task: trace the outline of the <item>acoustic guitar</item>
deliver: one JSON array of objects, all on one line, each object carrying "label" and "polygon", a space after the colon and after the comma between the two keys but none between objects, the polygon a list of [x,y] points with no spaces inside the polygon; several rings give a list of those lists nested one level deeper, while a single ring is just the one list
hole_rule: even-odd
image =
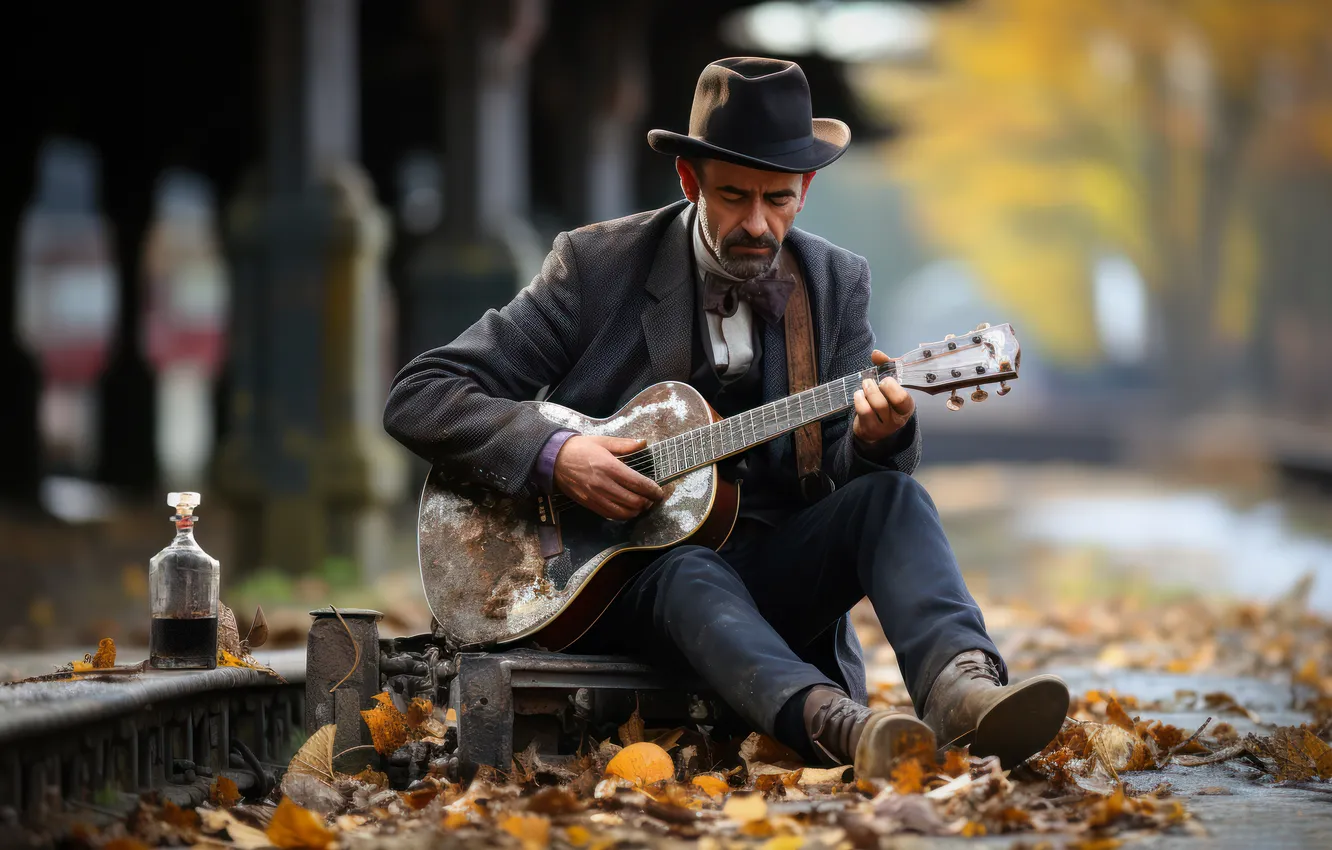
[{"label": "acoustic guitar", "polygon": [[1017,378],[1021,351],[1010,324],[980,325],[974,331],[919,346],[901,357],[727,418],[721,418],[692,386],[671,380],[648,387],[610,417],[595,419],[550,402],[526,402],[553,423],[582,433],[644,439],[647,447],[620,460],[662,485],[663,499],[629,522],[607,520],[560,494],[521,500],[498,493],[481,485],[448,477],[439,466],[430,470],[419,505],[418,544],[422,583],[439,633],[456,648],[484,648],[521,642],[557,651],[579,638],[600,616],[635,573],[667,548],[686,543],[720,548],[738,517],[739,488],[719,476],[715,463],[808,424],[847,412],[864,380],[894,377],[903,387],[931,394],[949,393],[949,410],[963,406],[958,389],[976,387],[970,398],[978,402],[989,396],[981,385],[999,383],[998,395],[1009,392],[1006,381]]}]

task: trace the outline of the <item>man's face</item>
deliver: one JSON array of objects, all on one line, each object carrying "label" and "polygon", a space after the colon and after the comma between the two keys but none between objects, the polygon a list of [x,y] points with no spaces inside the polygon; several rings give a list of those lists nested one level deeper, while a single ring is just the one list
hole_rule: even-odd
[{"label": "man's face", "polygon": [[697,205],[698,217],[705,240],[723,268],[737,278],[747,279],[764,274],[773,266],[779,249],[797,214],[802,208],[813,173],[795,174],[760,170],[717,160],[705,160],[698,171],[686,160],[677,158],[677,168],[686,197]]}]

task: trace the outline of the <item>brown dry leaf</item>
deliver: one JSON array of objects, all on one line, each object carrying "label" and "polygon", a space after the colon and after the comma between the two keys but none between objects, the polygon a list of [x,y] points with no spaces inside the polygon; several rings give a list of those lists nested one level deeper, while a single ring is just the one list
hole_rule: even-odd
[{"label": "brown dry leaf", "polygon": [[730,790],[730,786],[726,780],[718,776],[710,774],[696,775],[692,780],[692,784],[701,789],[711,797],[718,798],[722,796]]},{"label": "brown dry leaf", "polygon": [[104,638],[100,640],[98,649],[92,658],[91,665],[94,669],[103,669],[115,666],[116,652],[116,647],[113,639],[109,638]]},{"label": "brown dry leaf", "polygon": [[1302,781],[1314,778],[1327,779],[1332,777],[1332,747],[1318,738],[1308,727],[1280,727],[1274,730],[1270,737],[1255,739],[1262,749],[1275,763],[1277,781]]},{"label": "brown dry leaf", "polygon": [[798,754],[774,739],[760,733],[751,733],[740,745],[739,754],[745,765],[751,780],[761,775],[777,773],[786,773],[803,767],[803,760]]},{"label": "brown dry leaf", "polygon": [[630,718],[618,728],[618,736],[622,747],[628,747],[633,744],[645,741],[644,732],[645,726],[637,707],[636,707]]},{"label": "brown dry leaf", "polygon": [[550,820],[544,817],[535,815],[511,815],[500,822],[500,828],[520,841],[524,850],[542,850],[549,845],[550,838]]},{"label": "brown dry leaf", "polygon": [[399,792],[399,796],[410,809],[416,811],[424,808],[438,796],[440,790],[436,787],[428,786],[410,791]]},{"label": "brown dry leaf", "polygon": [[606,766],[604,774],[608,777],[618,777],[640,786],[670,779],[674,776],[674,764],[670,756],[660,746],[647,742],[638,742],[625,747],[617,753]]},{"label": "brown dry leaf", "polygon": [[226,776],[218,775],[210,787],[210,800],[214,805],[225,808],[235,805],[242,798],[235,782]]},{"label": "brown dry leaf", "polygon": [[1131,733],[1136,733],[1134,723],[1117,699],[1112,697],[1108,702],[1106,708],[1106,714],[1108,722]]},{"label": "brown dry leaf", "polygon": [[370,731],[375,750],[382,755],[389,755],[408,741],[409,733],[406,718],[397,710],[388,694],[380,692],[373,697],[378,703],[374,709],[361,711],[361,715]]},{"label": "brown dry leaf", "polygon": [[896,791],[901,794],[921,794],[924,789],[925,772],[918,760],[914,759],[908,759],[898,764],[891,772],[891,782]]},{"label": "brown dry leaf", "polygon": [[746,824],[766,819],[768,811],[768,806],[760,794],[737,794],[731,796],[723,807],[722,812],[727,818],[742,824]]},{"label": "brown dry leaf", "polygon": [[273,845],[284,850],[326,850],[335,840],[334,834],[324,826],[320,818],[313,813],[284,798],[274,812],[265,834]]},{"label": "brown dry leaf", "polygon": [[192,809],[183,809],[167,799],[162,805],[157,814],[158,819],[180,830],[190,831],[199,829],[200,824],[199,815]]},{"label": "brown dry leaf", "polygon": [[662,733],[651,741],[661,747],[668,752],[677,746],[679,740],[685,730],[681,727]]},{"label": "brown dry leaf", "polygon": [[326,724],[309,737],[293,757],[287,769],[287,774],[308,774],[330,783],[336,779],[333,763],[336,724]]},{"label": "brown dry leaf", "polygon": [[239,634],[237,621],[233,610],[224,603],[219,602],[217,620],[219,659],[224,651],[235,657],[243,656],[243,650]]}]

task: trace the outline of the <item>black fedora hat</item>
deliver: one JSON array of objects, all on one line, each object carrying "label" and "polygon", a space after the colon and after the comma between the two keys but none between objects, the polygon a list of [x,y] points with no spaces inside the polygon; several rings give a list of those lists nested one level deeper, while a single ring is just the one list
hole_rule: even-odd
[{"label": "black fedora hat", "polygon": [[719,159],[762,170],[802,173],[821,169],[838,159],[849,146],[850,131],[846,124],[835,119],[813,117],[809,85],[801,68],[794,62],[765,58],[741,57],[719,60],[707,66],[698,79],[692,107],[688,136],[656,128],[648,133],[648,142],[655,151],[673,156]]}]

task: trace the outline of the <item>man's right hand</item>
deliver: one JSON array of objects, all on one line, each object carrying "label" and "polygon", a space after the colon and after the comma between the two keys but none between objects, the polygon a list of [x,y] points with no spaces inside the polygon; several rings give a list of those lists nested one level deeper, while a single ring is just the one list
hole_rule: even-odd
[{"label": "man's right hand", "polygon": [[631,469],[617,457],[646,448],[646,441],[594,435],[576,435],[569,438],[561,448],[555,462],[553,479],[557,488],[575,501],[607,519],[625,521],[638,515],[663,497],[663,491],[653,480]]}]

